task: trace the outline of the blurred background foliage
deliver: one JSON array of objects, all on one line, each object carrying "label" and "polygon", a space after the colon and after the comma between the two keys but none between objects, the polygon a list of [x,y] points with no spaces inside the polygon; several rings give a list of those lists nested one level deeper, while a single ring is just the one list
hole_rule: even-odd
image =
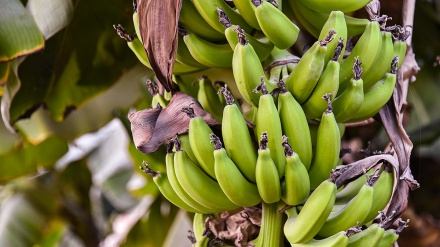
[{"label": "blurred background foliage", "polygon": [[[117,36],[112,25],[120,23],[132,34],[132,2],[128,0],[0,0],[0,104],[1,108],[0,135],[0,246],[43,246],[189,246],[190,242],[186,239],[187,231],[191,228],[190,217],[170,204],[161,196],[150,176],[143,173],[138,168],[144,160],[153,161],[155,169],[162,170],[164,163],[152,155],[145,155],[134,148],[127,117],[128,112],[146,108],[150,105],[151,97],[145,87],[145,79],[154,77],[152,72],[140,64],[122,39]],[[420,70],[416,81],[410,85],[406,127],[415,146],[411,166],[414,175],[422,187],[410,193],[410,208],[404,216],[411,219],[410,228],[402,233],[400,246],[440,246],[439,210],[440,200],[440,110],[440,64],[440,1],[419,0],[416,5],[412,42]],[[365,148],[369,140],[374,149],[382,149],[389,141],[378,122],[361,128],[347,128],[344,139],[351,147]],[[382,0],[382,13],[392,16],[394,23],[400,23],[401,1]]]}]

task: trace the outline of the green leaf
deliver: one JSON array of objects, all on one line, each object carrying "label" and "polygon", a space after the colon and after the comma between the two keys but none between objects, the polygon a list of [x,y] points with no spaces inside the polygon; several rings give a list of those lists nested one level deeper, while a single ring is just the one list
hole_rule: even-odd
[{"label": "green leaf", "polygon": [[[6,83],[8,79],[10,68],[10,63],[8,62],[0,62],[0,88],[2,88]],[[4,95],[1,92],[0,91],[0,96]]]},{"label": "green leaf", "polygon": [[33,19],[23,6],[19,0],[0,0],[0,23],[0,62],[8,61],[18,57],[36,52],[44,47],[44,39],[41,33]]}]

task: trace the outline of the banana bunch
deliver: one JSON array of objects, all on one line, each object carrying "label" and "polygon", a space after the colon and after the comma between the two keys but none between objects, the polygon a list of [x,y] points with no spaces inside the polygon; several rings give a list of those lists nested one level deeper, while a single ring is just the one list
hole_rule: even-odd
[{"label": "banana bunch", "polygon": [[[284,0],[232,0],[182,0],[178,31],[178,46],[173,72],[173,79],[180,89],[197,99],[205,110],[220,122],[221,126],[209,126],[201,116],[196,116],[190,105],[180,106],[189,119],[187,133],[177,135],[170,139],[157,158],[152,158],[141,170],[150,174],[164,197],[179,208],[196,213],[194,231],[196,240],[194,246],[212,246],[212,237],[202,236],[202,223],[208,214],[216,214],[257,206],[263,209],[262,221],[260,236],[251,242],[256,246],[268,246],[278,242],[275,238],[286,238],[292,246],[386,246],[396,241],[399,231],[384,229],[378,221],[381,211],[385,209],[391,198],[396,181],[391,167],[385,163],[378,165],[339,188],[335,184],[335,168],[340,164],[341,140],[346,123],[360,122],[375,116],[391,98],[396,84],[396,75],[406,53],[405,39],[409,31],[398,26],[386,27],[387,16],[360,19],[344,14],[363,8],[370,0]],[[121,25],[114,26],[117,31],[145,67],[151,68],[139,34],[138,12],[133,17],[136,36],[129,35]],[[170,98],[160,94],[157,85],[149,79],[146,85],[153,96],[151,107],[167,108]],[[315,42],[301,54],[296,54],[290,48],[296,44],[304,30],[316,38]],[[279,236],[271,235],[267,229],[273,229],[272,224],[278,225]],[[287,217],[275,213],[284,206]],[[353,36],[357,43],[349,45]],[[273,215],[264,215],[268,209]],[[155,162],[165,164],[156,167]]]}]

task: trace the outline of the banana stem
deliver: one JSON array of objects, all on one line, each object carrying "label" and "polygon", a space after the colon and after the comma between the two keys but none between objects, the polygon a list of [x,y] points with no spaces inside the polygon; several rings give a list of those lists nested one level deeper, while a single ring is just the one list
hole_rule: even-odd
[{"label": "banana stem", "polygon": [[277,246],[284,247],[284,241],[282,229],[283,218],[283,214],[278,212],[279,206],[278,208],[278,203],[274,203],[268,204],[262,201],[262,220],[261,225],[260,232],[258,237],[259,239],[257,247],[270,246]]}]

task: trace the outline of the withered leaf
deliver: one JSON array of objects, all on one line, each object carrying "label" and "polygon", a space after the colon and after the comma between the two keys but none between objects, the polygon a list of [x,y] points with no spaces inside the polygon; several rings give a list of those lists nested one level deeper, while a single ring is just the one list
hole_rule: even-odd
[{"label": "withered leaf", "polygon": [[197,100],[183,92],[177,91],[173,96],[167,107],[163,109],[161,109],[159,113],[154,109],[148,109],[137,112],[130,115],[129,118],[133,135],[133,138],[136,148],[145,153],[150,153],[156,151],[159,147],[161,145],[165,143],[175,135],[178,134],[186,133],[188,130],[190,118],[187,114],[181,111],[182,107],[186,107],[190,106],[194,111],[195,115],[202,117],[207,124],[211,126],[216,125],[220,125],[220,123],[212,117],[209,113],[205,111]]},{"label": "withered leaf", "polygon": [[172,81],[172,72],[177,49],[177,27],[181,6],[181,0],[138,0],[137,7],[139,19],[139,24],[142,41],[152,68],[160,82],[168,92],[172,92],[176,91],[176,88]]}]

